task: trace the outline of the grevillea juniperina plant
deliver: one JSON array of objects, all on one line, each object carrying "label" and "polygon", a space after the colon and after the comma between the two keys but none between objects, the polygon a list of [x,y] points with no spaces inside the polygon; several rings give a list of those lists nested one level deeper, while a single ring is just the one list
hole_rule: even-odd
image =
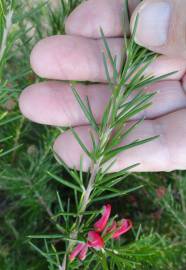
[{"label": "grevillea juniperina plant", "polygon": [[[90,160],[90,166],[88,174],[83,174],[83,156],[80,160],[80,167],[79,171],[68,168],[64,161],[57,156],[56,157],[60,164],[64,167],[74,180],[72,183],[68,183],[62,179],[50,173],[51,178],[52,177],[72,190],[74,194],[74,199],[76,206],[76,212],[71,213],[70,200],[65,210],[58,193],[58,199],[61,211],[53,219],[61,233],[60,235],[42,236],[30,236],[30,238],[58,238],[66,242],[65,249],[63,257],[56,254],[59,263],[58,267],[60,270],[75,269],[82,264],[83,269],[95,264],[104,269],[109,269],[109,263],[119,265],[122,263],[122,253],[118,250],[118,246],[122,247],[123,241],[116,241],[132,228],[132,222],[128,219],[122,219],[117,223],[114,218],[111,224],[107,227],[111,209],[110,203],[105,205],[102,217],[94,224],[93,229],[88,229],[99,212],[95,210],[94,203],[102,201],[109,201],[114,198],[120,197],[129,193],[137,188],[121,191],[119,187],[128,172],[139,164],[134,164],[118,172],[112,173],[112,169],[117,159],[117,155],[126,150],[149,142],[157,138],[157,136],[141,140],[137,139],[126,145],[121,145],[121,142],[144,120],[134,121],[132,125],[128,126],[128,121],[151,105],[151,100],[155,93],[146,93],[143,89],[147,86],[164,78],[170,74],[155,78],[154,76],[145,76],[144,72],[149,65],[154,59],[155,55],[140,47],[134,42],[134,38],[138,22],[137,17],[132,36],[129,40],[125,36],[125,43],[123,49],[126,55],[124,64],[120,71],[118,71],[117,64],[117,56],[112,55],[102,29],[100,30],[102,39],[105,49],[103,53],[103,62],[108,83],[111,89],[111,96],[107,104],[100,124],[97,124],[88,99],[82,100],[73,82],[71,87],[77,102],[81,108],[90,125],[90,136],[92,143],[92,150],[87,148],[74,128],[70,128],[72,133],[84,152]],[[63,217],[63,223],[59,224],[57,221],[59,217]],[[118,263],[116,257],[118,256],[121,257]],[[86,255],[92,253],[92,257]]]},{"label": "grevillea juniperina plant", "polygon": [[[57,156],[58,163],[53,158],[52,145],[62,129],[36,125],[23,117],[16,103],[22,89],[41,80],[31,70],[29,63],[30,53],[34,45],[41,39],[49,35],[64,34],[64,21],[81,0],[60,0],[59,9],[53,10],[50,5],[37,0],[23,1],[0,0],[0,159],[0,269],[5,270],[19,269],[40,270],[44,269],[55,270],[92,269],[96,270],[145,269],[181,269],[181,257],[179,253],[185,253],[185,186],[183,182],[185,175],[178,172],[166,175],[162,174],[129,173],[139,164],[124,164],[121,172],[115,169],[119,161],[118,155],[128,155],[128,149],[139,146],[143,150],[143,143],[147,143],[156,138],[131,139],[135,137],[136,129],[144,120],[136,121],[144,114],[153,100],[155,93],[149,92],[147,86],[166,77],[155,78],[145,71],[157,56],[135,44],[134,39],[137,21],[130,38],[124,36],[122,68],[118,69],[117,60],[121,58],[113,54],[107,39],[101,29],[103,61],[108,84],[109,97],[102,117],[99,122],[88,98],[82,97],[78,84],[71,82],[72,92],[76,98],[77,106],[81,108],[89,126],[90,148],[82,139],[77,128],[69,127],[67,133],[77,140],[83,151],[78,168],[70,168]],[[84,173],[88,158],[88,173]],[[172,101],[167,98],[165,105]],[[158,92],[159,86],[165,82],[156,85]],[[178,99],[174,99],[175,107]],[[75,62],[74,66],[81,64]],[[61,85],[67,84],[61,81]],[[179,261],[173,258],[177,256]]]}]

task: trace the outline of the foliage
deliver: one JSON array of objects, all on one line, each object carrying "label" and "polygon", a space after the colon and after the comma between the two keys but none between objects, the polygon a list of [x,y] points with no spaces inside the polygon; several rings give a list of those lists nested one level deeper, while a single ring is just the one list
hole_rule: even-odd
[{"label": "foliage", "polygon": [[[186,192],[185,173],[176,172],[167,174],[130,174],[125,170],[116,174],[107,174],[97,167],[95,186],[89,186],[88,178],[82,171],[78,172],[68,170],[63,162],[63,167],[54,160],[51,146],[58,133],[54,128],[41,126],[31,123],[21,116],[17,104],[18,97],[22,89],[28,85],[39,80],[32,72],[29,66],[29,54],[33,46],[39,39],[48,35],[64,33],[64,22],[66,17],[80,1],[72,0],[68,2],[61,0],[60,8],[56,11],[48,3],[36,1],[34,5],[30,2],[20,1],[0,1],[0,131],[0,264],[2,270],[19,269],[39,270],[46,269],[57,270],[62,261],[66,248],[64,238],[71,239],[71,234],[81,221],[84,213],[83,224],[87,225],[82,227],[78,237],[82,238],[100,211],[95,212],[95,205],[98,210],[103,201],[112,199],[115,213],[124,216],[130,216],[134,221],[134,229],[120,242],[111,242],[106,248],[106,253],[110,260],[105,260],[105,253],[97,252],[89,255],[86,261],[86,266],[76,260],[71,266],[71,269],[161,269],[184,269],[186,257],[185,246],[186,237],[185,232]],[[118,118],[116,107],[109,106],[113,104],[118,105],[115,97],[124,92],[118,92],[116,85],[123,85],[122,78],[126,80],[129,65],[135,68],[144,61],[148,64],[152,57],[149,53],[147,59],[143,58],[143,51],[132,42],[128,44],[128,60],[123,69],[121,78],[115,69],[115,60],[109,53],[104,33],[101,34],[107,50],[107,54],[113,66],[114,84],[107,71],[108,80],[115,91],[104,118],[101,127],[96,126],[88,101],[85,105],[77,94],[74,84],[73,90],[76,97],[95,132],[102,138],[99,145],[95,145],[92,154],[82,145],[93,161],[100,159],[102,164],[107,161],[120,151],[144,142],[135,142],[131,145],[111,151],[121,140],[121,126],[132,115],[143,109],[149,104],[151,96],[140,93],[133,102],[134,107],[126,113],[126,107],[132,105],[123,102],[119,105],[124,109]],[[133,76],[132,82],[128,85],[128,93],[141,86],[154,80],[154,78],[143,79],[141,70],[137,77]],[[105,139],[104,135],[107,128],[107,123],[117,128],[118,134],[112,142],[109,136]],[[158,190],[159,186],[163,186],[165,193],[160,199]],[[108,110],[116,117],[108,120]],[[28,234],[39,239],[27,240]],[[135,55],[140,56],[135,64]],[[72,130],[77,139],[81,143],[77,134]],[[85,203],[89,208],[89,213],[85,208]],[[56,234],[60,234],[60,239],[57,238]],[[91,170],[89,176],[93,175]],[[90,196],[87,196],[87,189]],[[122,136],[127,136],[126,132]],[[103,151],[107,155],[102,155]],[[105,67],[107,72],[106,60]]]}]

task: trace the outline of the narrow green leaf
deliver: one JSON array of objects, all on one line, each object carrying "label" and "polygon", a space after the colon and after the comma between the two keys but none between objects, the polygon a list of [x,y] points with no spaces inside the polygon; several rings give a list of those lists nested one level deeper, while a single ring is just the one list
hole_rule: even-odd
[{"label": "narrow green leaf", "polygon": [[35,239],[63,239],[64,237],[65,236],[61,234],[58,234],[54,235],[29,235],[28,238]]},{"label": "narrow green leaf", "polygon": [[22,116],[20,115],[13,117],[6,120],[0,122],[0,126],[2,126],[6,124],[6,125],[10,123],[18,120],[22,118]]},{"label": "narrow green leaf", "polygon": [[108,57],[113,69],[113,73],[114,81],[117,82],[117,78],[119,77],[119,73],[118,73],[115,61],[111,54],[111,52],[108,44],[103,31],[102,28],[100,28],[101,36],[106,50]]},{"label": "narrow green leaf", "polygon": [[8,150],[4,151],[3,150],[1,154],[0,152],[0,158],[5,156],[6,155],[7,155],[15,151],[24,145],[21,145],[23,144],[19,145],[18,145]]},{"label": "narrow green leaf", "polygon": [[2,143],[13,138],[13,136],[10,136],[6,137],[2,139],[0,139],[0,143]]},{"label": "narrow green leaf", "polygon": [[105,184],[107,182],[122,176],[128,172],[132,169],[139,165],[139,163],[129,166],[118,172],[106,175],[103,180],[100,184]]},{"label": "narrow green leaf", "polygon": [[112,150],[113,151],[108,151],[110,152],[106,153],[105,158],[106,160],[110,159],[115,156],[122,152],[134,147],[139,146],[146,143],[151,142],[151,141],[156,139],[160,136],[156,136],[142,140],[137,140],[127,145],[122,146]]},{"label": "narrow green leaf", "polygon": [[137,190],[142,188],[143,186],[144,185],[140,185],[140,186],[133,188],[123,191],[116,193],[110,194],[103,196],[95,198],[94,197],[92,201],[95,202],[107,200],[112,199],[126,195]]},{"label": "narrow green leaf", "polygon": [[90,124],[95,130],[96,131],[98,131],[98,127],[95,119],[92,112],[88,99],[88,98],[87,96],[85,103],[86,101],[86,106],[85,104],[81,98],[79,94],[73,86],[71,87],[75,97],[81,108],[84,113],[85,116]]},{"label": "narrow green leaf", "polygon": [[79,144],[85,153],[92,159],[93,159],[93,156],[92,155],[88,150],[84,144],[81,140],[79,136],[76,131],[72,128],[70,128],[71,131]]},{"label": "narrow green leaf", "polygon": [[82,192],[82,189],[69,181],[64,180],[63,178],[53,174],[54,173],[48,172],[46,173],[51,176],[53,179],[57,181],[63,185],[68,187],[74,190],[74,189],[80,192]]},{"label": "narrow green leaf", "polygon": [[61,216],[68,216],[77,217],[83,215],[88,216],[86,215],[91,215],[101,213],[101,211],[97,210],[95,211],[88,211],[76,213],[65,212],[61,212],[54,216],[54,218]]},{"label": "narrow green leaf", "polygon": [[102,52],[103,57],[103,61],[105,70],[105,74],[106,74],[107,81],[112,91],[113,85],[112,80],[111,80],[109,72],[107,63],[105,54],[103,53]]},{"label": "narrow green leaf", "polygon": [[31,242],[29,241],[30,246],[42,256],[46,258],[49,263],[54,265],[57,266],[57,263],[48,256],[49,255],[44,252]]},{"label": "narrow green leaf", "polygon": [[59,164],[61,164],[70,175],[77,183],[77,184],[81,186],[82,182],[81,184],[81,179],[80,181],[78,174],[74,171],[76,170],[73,170],[69,169],[66,163],[55,153],[54,154],[54,155]]}]

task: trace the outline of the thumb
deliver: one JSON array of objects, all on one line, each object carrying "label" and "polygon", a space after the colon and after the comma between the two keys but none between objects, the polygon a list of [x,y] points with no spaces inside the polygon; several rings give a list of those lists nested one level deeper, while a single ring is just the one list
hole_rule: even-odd
[{"label": "thumb", "polygon": [[144,0],[135,10],[131,19],[131,28],[133,28],[138,13],[139,17],[135,38],[137,43],[155,52],[170,56],[182,57],[186,58],[186,1],[180,0]]}]

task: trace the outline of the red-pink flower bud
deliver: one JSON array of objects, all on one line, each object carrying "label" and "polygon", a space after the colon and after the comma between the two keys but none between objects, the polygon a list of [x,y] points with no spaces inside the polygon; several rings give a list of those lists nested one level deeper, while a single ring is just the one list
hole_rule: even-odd
[{"label": "red-pink flower bud", "polygon": [[126,233],[131,229],[133,225],[131,220],[127,219],[125,219],[121,220],[118,224],[119,225],[117,229],[114,233],[112,237],[113,239],[117,239],[122,235]]},{"label": "red-pink flower bud", "polygon": [[87,255],[88,249],[88,245],[86,244],[81,251],[79,255],[79,258],[81,261],[85,260],[85,259]]},{"label": "red-pink flower bud", "polygon": [[81,243],[79,244],[78,244],[72,252],[69,257],[69,260],[72,262],[84,248],[86,245],[87,244]]},{"label": "red-pink flower bud", "polygon": [[109,204],[106,205],[102,208],[104,208],[102,216],[94,225],[95,230],[98,232],[102,232],[105,228],[106,226],[111,213],[111,205]]},{"label": "red-pink flower bud", "polygon": [[104,242],[103,238],[99,235],[100,234],[94,231],[89,231],[88,234],[88,246],[93,248],[97,250],[99,250],[103,248],[104,246]]}]

